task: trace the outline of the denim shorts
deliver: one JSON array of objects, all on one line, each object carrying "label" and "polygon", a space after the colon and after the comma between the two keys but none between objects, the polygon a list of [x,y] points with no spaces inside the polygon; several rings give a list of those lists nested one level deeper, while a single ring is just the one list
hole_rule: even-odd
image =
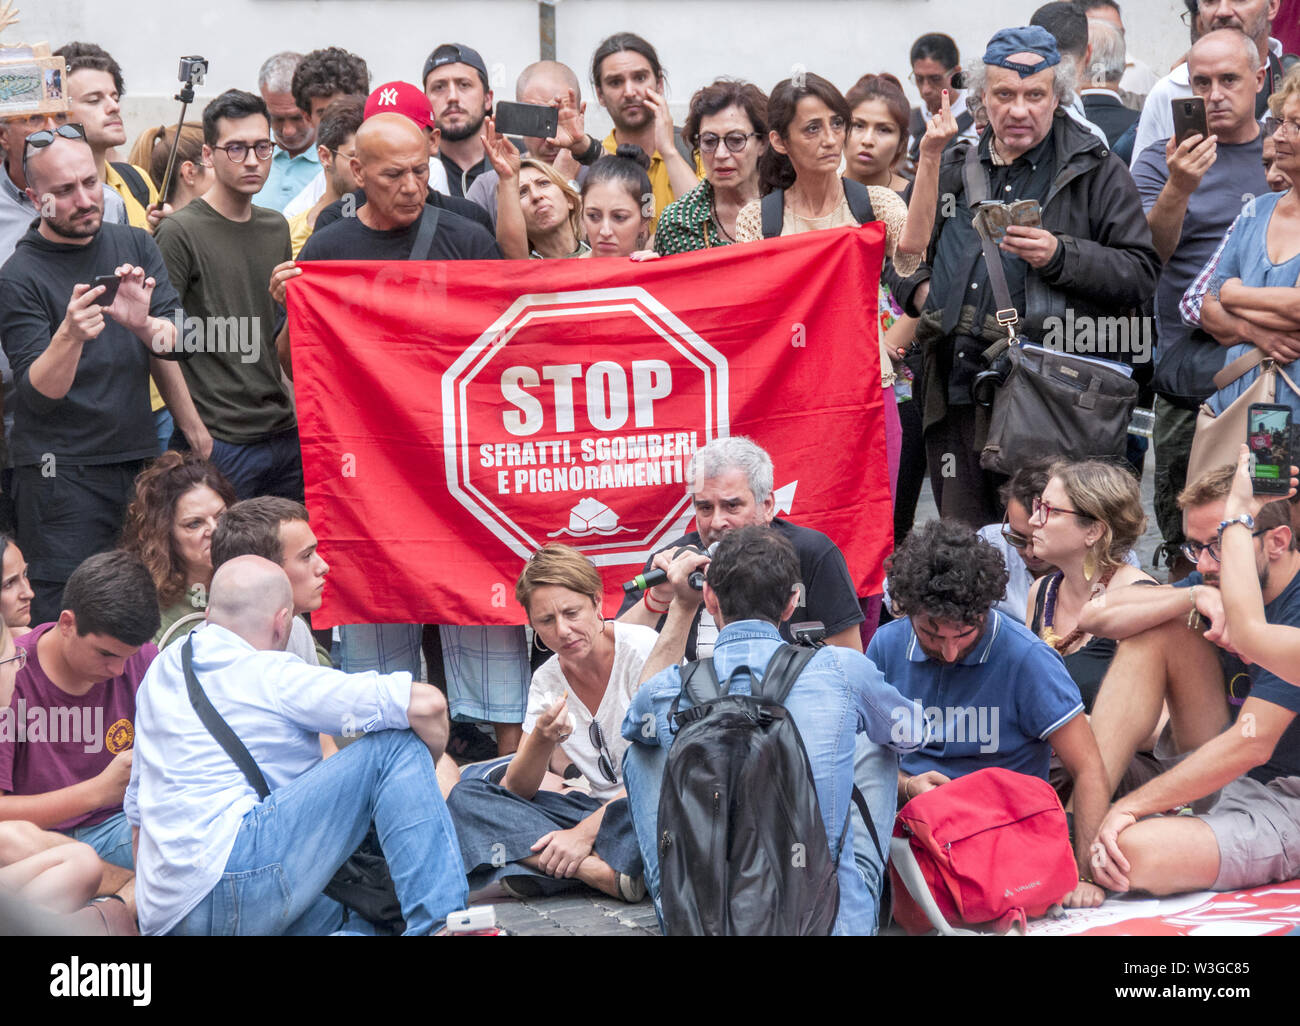
[{"label": "denim shorts", "polygon": [[65,834],[76,840],[87,844],[94,849],[100,858],[106,862],[127,870],[134,870],[132,843],[132,829],[123,812],[118,813],[99,824],[92,826],[75,828]]}]

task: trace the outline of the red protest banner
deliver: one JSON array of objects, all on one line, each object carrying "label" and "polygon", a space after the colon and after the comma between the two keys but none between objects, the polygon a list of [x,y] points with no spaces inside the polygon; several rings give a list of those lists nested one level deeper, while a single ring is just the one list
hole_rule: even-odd
[{"label": "red protest banner", "polygon": [[877,333],[877,295],[884,231],[879,224],[814,233],[640,263],[610,259],[492,262],[312,262],[289,284],[288,307],[307,500],[322,553],[332,567],[316,626],[358,622],[520,623],[513,584],[528,555],[550,540],[574,545],[603,569],[610,612],[619,583],[635,574],[652,552],[689,530],[693,519],[685,473],[691,452],[717,436],[747,434],[772,455],[781,517],[824,532],[841,547],[860,594],[879,592],[892,532]]}]

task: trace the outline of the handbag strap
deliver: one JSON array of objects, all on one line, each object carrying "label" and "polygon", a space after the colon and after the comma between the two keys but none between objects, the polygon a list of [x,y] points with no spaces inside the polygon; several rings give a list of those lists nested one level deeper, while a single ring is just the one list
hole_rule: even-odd
[{"label": "handbag strap", "polygon": [[1255,367],[1262,363],[1267,357],[1263,350],[1255,346],[1251,351],[1244,354],[1222,368],[1212,379],[1216,390],[1221,390],[1240,378]]},{"label": "handbag strap", "polygon": [[246,747],[213,706],[201,686],[193,669],[192,635],[185,640],[182,652],[182,663],[189,699],[200,719],[213,737],[242,772],[261,800],[265,800],[271,792],[262,773]]},{"label": "handbag strap", "polygon": [[[1009,287],[999,250],[992,241],[980,235],[981,245],[989,279],[997,307],[995,317],[999,325],[1007,330],[1008,338],[1005,342],[1001,340],[985,351],[984,358],[990,365],[1007,346],[1015,343],[1019,315],[1011,300]],[[968,204],[973,208],[988,199],[990,187],[987,174],[982,166],[976,145],[970,145],[966,150],[963,174]]]}]

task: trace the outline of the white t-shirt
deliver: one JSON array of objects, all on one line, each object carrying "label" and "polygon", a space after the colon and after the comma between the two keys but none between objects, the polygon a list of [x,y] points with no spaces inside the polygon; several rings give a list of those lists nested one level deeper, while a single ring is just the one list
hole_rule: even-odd
[{"label": "white t-shirt", "polygon": [[[601,801],[608,801],[620,791],[622,786],[621,766],[623,755],[630,743],[622,735],[622,724],[638,684],[643,666],[658,638],[658,632],[647,626],[608,621],[605,629],[614,629],[615,653],[609,683],[594,715],[570,689],[561,669],[558,656],[553,656],[534,673],[528,697],[527,713],[522,728],[525,734],[531,733],[538,718],[567,692],[567,711],[573,720],[574,726],[570,737],[560,746],[590,782],[592,796]],[[599,767],[599,753],[589,738],[590,725],[594,719],[600,726],[616,780],[611,782]]]}]

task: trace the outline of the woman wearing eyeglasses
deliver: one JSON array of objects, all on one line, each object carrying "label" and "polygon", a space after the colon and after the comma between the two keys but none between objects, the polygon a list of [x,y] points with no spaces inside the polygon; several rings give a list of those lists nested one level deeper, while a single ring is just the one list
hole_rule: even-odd
[{"label": "woman wearing eyeglasses", "polygon": [[659,255],[669,255],[729,245],[736,241],[736,222],[741,209],[759,198],[758,162],[767,147],[767,96],[754,84],[721,78],[692,95],[682,135],[692,143],[706,175],[699,185],[666,207],[659,220],[653,247]]},{"label": "woman wearing eyeglasses", "polygon": [[1079,625],[1080,614],[1091,599],[1110,588],[1119,588],[1141,581],[1155,583],[1148,575],[1128,562],[1130,551],[1147,526],[1138,481],[1128,471],[1110,463],[1093,460],[1054,464],[1041,496],[1032,502],[1029,554],[1056,567],[1057,571],[1036,581],[1030,590],[1027,611],[1029,628],[1060,653],[1072,678],[1079,687],[1086,714],[1090,712],[1116,648],[1116,641],[1087,634]]},{"label": "woman wearing eyeglasses", "polygon": [[[483,779],[463,779],[447,797],[473,891],[497,880],[512,896],[525,897],[566,889],[575,880],[628,902],[644,898],[643,870],[622,781],[622,758],[629,744],[620,729],[646,660],[658,637],[651,628],[605,620],[602,613],[603,583],[594,565],[572,547],[551,543],[532,556],[516,583],[516,596],[537,636],[554,654],[533,676],[519,751]],[[556,756],[573,762],[591,790],[563,789],[564,781],[548,771]]]}]

